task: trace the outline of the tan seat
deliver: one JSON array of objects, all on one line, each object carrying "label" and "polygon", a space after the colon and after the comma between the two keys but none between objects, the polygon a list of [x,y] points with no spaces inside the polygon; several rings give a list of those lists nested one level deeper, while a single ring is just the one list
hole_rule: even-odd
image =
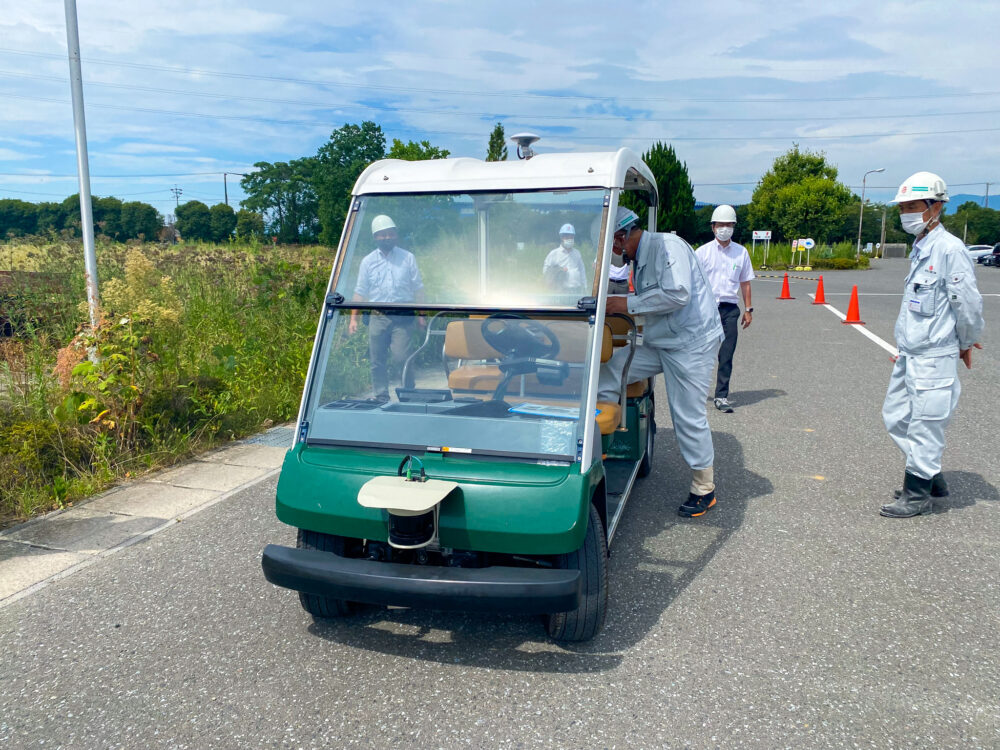
[{"label": "tan seat", "polygon": [[597,422],[601,435],[608,435],[614,433],[618,426],[620,418],[620,408],[619,403],[599,401],[596,405],[599,411],[595,418]]},{"label": "tan seat", "polygon": [[[462,360],[463,364],[451,371],[448,380],[449,388],[457,392],[494,391],[502,377],[499,367],[491,362],[502,358],[501,354],[486,341],[481,332],[482,319],[469,319],[449,322],[445,337],[445,357]],[[544,323],[560,341],[560,348],[554,360],[575,364],[583,363],[587,353],[587,329],[580,325],[580,321],[566,320],[549,320]],[[567,386],[540,383],[536,375],[532,373],[525,376],[524,385],[525,394],[572,395],[578,389],[568,390]],[[609,327],[605,326],[602,342],[601,361],[608,362],[613,352],[613,338]]]}]

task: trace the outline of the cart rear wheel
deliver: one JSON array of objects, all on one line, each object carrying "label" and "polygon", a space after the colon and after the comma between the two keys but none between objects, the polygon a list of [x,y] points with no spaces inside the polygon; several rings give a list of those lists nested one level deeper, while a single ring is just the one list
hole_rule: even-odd
[{"label": "cart rear wheel", "polygon": [[577,551],[561,556],[560,567],[581,570],[582,592],[578,608],[568,612],[555,613],[545,616],[548,635],[555,640],[567,642],[580,642],[592,639],[602,629],[606,614],[608,597],[607,563],[608,557],[604,528],[596,508],[591,503],[587,530],[583,546]]},{"label": "cart rear wheel", "polygon": [[[299,592],[299,598],[301,605],[307,612],[315,617],[324,618],[335,618],[350,614],[354,608],[354,603],[325,596]],[[343,556],[345,546],[343,537],[317,532],[299,529],[296,546],[300,549],[309,549],[321,551]]]}]

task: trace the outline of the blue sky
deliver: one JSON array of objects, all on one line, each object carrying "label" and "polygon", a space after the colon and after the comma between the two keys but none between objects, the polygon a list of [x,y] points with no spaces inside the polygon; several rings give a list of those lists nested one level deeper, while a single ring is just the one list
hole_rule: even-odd
[{"label": "blue sky", "polygon": [[[885,166],[886,172],[869,176],[868,197],[891,199],[894,185],[919,168],[941,173],[955,193],[983,194],[986,183],[1000,180],[1000,83],[995,80],[1000,3],[848,2],[634,2],[606,3],[424,0],[385,2],[210,0],[191,2],[78,0],[93,192],[152,203],[164,214],[172,209],[174,184],[188,197],[211,204],[223,200],[223,172],[246,172],[255,161],[280,161],[313,154],[336,127],[372,118],[391,139],[428,140],[458,156],[483,157],[489,132],[498,120],[509,134],[527,129],[544,136],[536,150],[612,150],[624,145],[641,152],[657,139],[672,143],[688,167],[699,201],[746,202],[759,176],[793,143],[825,152],[845,183],[859,188],[864,171]],[[56,201],[77,190],[63,2],[47,0],[8,0],[0,22],[0,197]],[[231,204],[239,200],[238,177],[229,177]]]}]

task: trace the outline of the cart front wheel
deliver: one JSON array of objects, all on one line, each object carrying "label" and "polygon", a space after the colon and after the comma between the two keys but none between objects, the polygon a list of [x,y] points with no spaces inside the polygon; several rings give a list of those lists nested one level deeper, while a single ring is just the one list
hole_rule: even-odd
[{"label": "cart front wheel", "polygon": [[582,548],[560,557],[560,567],[580,570],[583,590],[578,608],[571,611],[546,615],[547,632],[553,640],[567,642],[580,642],[592,639],[602,629],[606,614],[608,597],[607,563],[608,555],[604,528],[596,508],[591,503],[587,531]]},{"label": "cart front wheel", "polygon": [[[356,605],[351,602],[320,595],[299,592],[299,600],[304,610],[314,617],[323,618],[335,618],[351,614]],[[300,549],[311,549],[343,556],[345,547],[343,537],[317,532],[299,529],[296,545]]]}]

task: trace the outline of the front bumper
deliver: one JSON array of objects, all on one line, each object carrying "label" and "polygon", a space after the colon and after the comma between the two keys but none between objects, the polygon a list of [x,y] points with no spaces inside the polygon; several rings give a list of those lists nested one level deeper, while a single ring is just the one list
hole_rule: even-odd
[{"label": "front bumper", "polygon": [[539,614],[569,611],[578,607],[580,595],[580,571],[576,570],[492,566],[483,568],[465,568],[392,563],[342,557],[323,551],[292,548],[269,544],[264,548],[262,562],[264,576],[273,584],[298,591],[349,601],[381,605],[467,611]]}]

